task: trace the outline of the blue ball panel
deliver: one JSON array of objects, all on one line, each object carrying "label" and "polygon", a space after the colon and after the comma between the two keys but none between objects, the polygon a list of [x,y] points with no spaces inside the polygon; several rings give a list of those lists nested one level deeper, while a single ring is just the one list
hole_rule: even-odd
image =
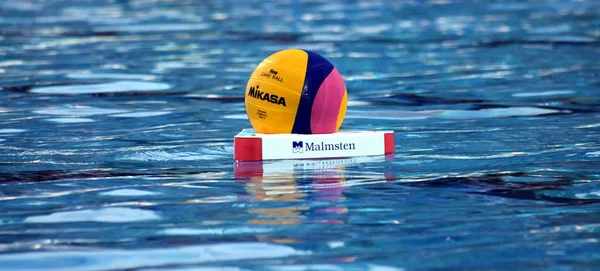
[{"label": "blue ball panel", "polygon": [[302,92],[293,128],[292,129],[292,133],[297,134],[311,134],[311,118],[312,106],[318,91],[321,85],[334,68],[333,64],[323,57],[316,53],[310,51],[304,50],[308,55],[308,61],[306,74]]}]

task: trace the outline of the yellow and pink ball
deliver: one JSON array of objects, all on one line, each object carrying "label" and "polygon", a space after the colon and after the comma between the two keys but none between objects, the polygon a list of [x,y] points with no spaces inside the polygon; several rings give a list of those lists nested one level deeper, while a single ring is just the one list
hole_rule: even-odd
[{"label": "yellow and pink ball", "polygon": [[251,75],[246,88],[245,105],[250,122],[256,132],[266,134],[326,134],[333,133],[338,131],[345,117],[347,105],[347,91],[342,77],[332,63],[322,56],[311,51],[296,49],[288,49],[274,53],[259,63]]}]

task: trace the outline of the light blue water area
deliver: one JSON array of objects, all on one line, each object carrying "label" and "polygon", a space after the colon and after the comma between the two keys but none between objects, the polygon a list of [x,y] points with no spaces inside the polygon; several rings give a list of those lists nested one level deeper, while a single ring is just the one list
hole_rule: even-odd
[{"label": "light blue water area", "polygon": [[[40,0],[0,0],[0,270],[535,270],[599,270],[600,254],[600,2],[592,0],[570,1],[243,1],[104,0],[94,1]],[[350,103],[342,129],[386,129],[395,131],[395,156],[320,161],[295,161],[233,165],[233,136],[250,125],[245,115],[244,91],[249,74],[261,60],[277,50],[300,47],[323,55],[334,63],[345,79]]]}]

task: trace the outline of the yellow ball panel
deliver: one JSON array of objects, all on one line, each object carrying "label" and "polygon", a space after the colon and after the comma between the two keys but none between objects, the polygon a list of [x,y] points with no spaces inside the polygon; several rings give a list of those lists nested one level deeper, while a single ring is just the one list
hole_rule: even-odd
[{"label": "yellow ball panel", "polygon": [[305,74],[308,63],[308,55],[305,51],[297,49],[287,49],[275,53],[264,59],[262,63],[269,65],[274,66],[291,71],[303,74]]},{"label": "yellow ball panel", "polygon": [[294,49],[290,49],[275,53],[268,57],[259,64],[251,75],[246,88],[246,94],[245,99],[246,107],[246,111],[253,128],[259,133],[265,133],[269,134],[278,133],[291,133],[295,120],[302,93],[308,61],[308,55],[305,51]]},{"label": "yellow ball panel", "polygon": [[[278,52],[268,57],[257,66],[250,77],[250,81],[253,79],[259,79],[279,86],[299,95],[302,93],[308,60],[308,54],[301,50],[290,49]],[[251,87],[251,82],[248,81],[247,89]]]},{"label": "yellow ball panel", "polygon": [[256,132],[266,134],[276,134],[291,133],[295,118],[297,112],[289,112],[273,110],[272,108],[265,108],[251,101],[246,101],[246,110],[251,124]]},{"label": "yellow ball panel", "polygon": [[336,126],[336,132],[339,130],[344,120],[347,108],[347,102],[348,98],[347,91],[345,88],[344,93],[344,95],[341,103],[338,115]]}]

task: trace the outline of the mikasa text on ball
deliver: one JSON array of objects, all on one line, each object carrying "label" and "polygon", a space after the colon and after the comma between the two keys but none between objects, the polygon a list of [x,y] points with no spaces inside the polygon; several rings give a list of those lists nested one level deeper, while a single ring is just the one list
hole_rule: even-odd
[{"label": "mikasa text on ball", "polygon": [[256,132],[266,134],[324,134],[337,132],[340,127],[345,116],[347,104],[347,91],[342,77],[332,63],[317,53],[298,49],[289,49],[274,53],[262,61],[255,69],[251,75],[246,88],[245,105],[249,119]]}]

